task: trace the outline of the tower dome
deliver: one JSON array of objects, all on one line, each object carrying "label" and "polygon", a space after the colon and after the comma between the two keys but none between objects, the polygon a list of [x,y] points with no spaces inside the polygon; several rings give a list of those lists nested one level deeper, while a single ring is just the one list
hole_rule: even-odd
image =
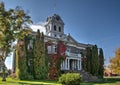
[{"label": "tower dome", "polygon": [[57,14],[55,14],[52,16],[47,17],[45,26],[46,30],[46,35],[53,37],[59,38],[62,37],[63,33],[64,35],[64,23],[60,16]]}]

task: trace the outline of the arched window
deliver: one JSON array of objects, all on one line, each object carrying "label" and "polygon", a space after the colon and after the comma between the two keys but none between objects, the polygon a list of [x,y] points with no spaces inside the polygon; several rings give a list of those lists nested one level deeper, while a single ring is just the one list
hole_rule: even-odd
[{"label": "arched window", "polygon": [[61,32],[61,27],[59,27],[59,32]]},{"label": "arched window", "polygon": [[56,31],[56,25],[54,25],[54,31]]}]

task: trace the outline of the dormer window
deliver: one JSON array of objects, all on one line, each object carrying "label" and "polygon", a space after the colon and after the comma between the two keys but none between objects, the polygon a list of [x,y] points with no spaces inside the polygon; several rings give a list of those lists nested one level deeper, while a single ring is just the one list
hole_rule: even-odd
[{"label": "dormer window", "polygon": [[61,27],[59,27],[59,32],[61,32]]},{"label": "dormer window", "polygon": [[54,25],[54,31],[56,31],[56,25]]}]

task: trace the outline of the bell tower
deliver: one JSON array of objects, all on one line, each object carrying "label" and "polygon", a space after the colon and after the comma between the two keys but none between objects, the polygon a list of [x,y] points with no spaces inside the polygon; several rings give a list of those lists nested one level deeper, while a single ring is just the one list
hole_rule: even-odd
[{"label": "bell tower", "polygon": [[47,17],[45,27],[46,31],[46,35],[49,36],[57,38],[61,38],[64,33],[64,23],[59,15],[55,14],[53,16]]}]

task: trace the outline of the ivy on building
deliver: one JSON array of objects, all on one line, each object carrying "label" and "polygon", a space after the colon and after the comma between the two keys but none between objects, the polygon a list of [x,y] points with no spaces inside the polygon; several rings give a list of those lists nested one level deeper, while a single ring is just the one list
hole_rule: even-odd
[{"label": "ivy on building", "polygon": [[[49,59],[48,66],[49,70],[48,68],[48,79],[50,79],[54,80],[58,79],[59,75],[60,77],[61,71],[60,73],[61,68],[61,64],[64,59],[65,61],[66,56],[65,55],[66,48],[65,44],[61,41],[58,41],[57,44],[57,52],[58,53],[49,55]],[[48,46],[51,45],[53,44],[49,42],[46,43]]]},{"label": "ivy on building", "polygon": [[58,79],[58,76],[59,78],[61,72],[60,71],[62,61],[65,60],[66,57],[65,56],[66,47],[64,43],[62,41],[58,41],[57,44],[57,50],[56,54],[47,54],[47,46],[51,45],[54,43],[47,41],[49,42],[44,42],[44,37],[43,33],[40,33],[39,29],[36,34],[36,36],[29,34],[30,35],[25,35],[24,39],[23,40],[19,40],[16,46],[16,72],[17,78],[22,79],[38,79],[36,80],[45,79]]}]

